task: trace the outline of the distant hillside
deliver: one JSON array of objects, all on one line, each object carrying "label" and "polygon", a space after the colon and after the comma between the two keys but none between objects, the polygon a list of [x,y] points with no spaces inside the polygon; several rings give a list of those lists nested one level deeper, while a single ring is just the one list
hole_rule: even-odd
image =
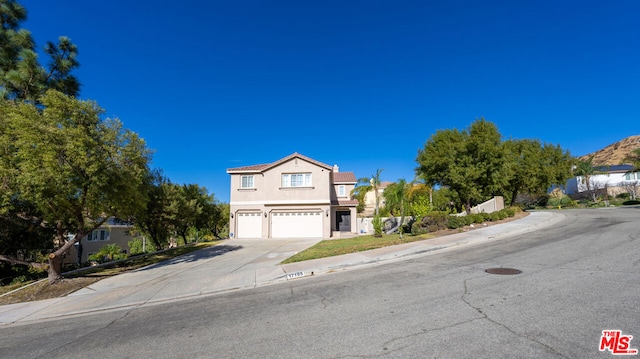
[{"label": "distant hillside", "polygon": [[624,163],[624,159],[635,149],[640,148],[640,135],[634,135],[636,136],[631,136],[595,152],[579,157],[580,160],[586,160],[593,156],[593,164],[598,165],[618,165]]}]

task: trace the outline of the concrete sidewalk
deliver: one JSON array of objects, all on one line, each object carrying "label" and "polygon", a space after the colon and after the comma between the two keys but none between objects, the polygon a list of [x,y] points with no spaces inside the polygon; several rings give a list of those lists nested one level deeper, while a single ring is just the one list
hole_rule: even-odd
[{"label": "concrete sidewalk", "polygon": [[0,326],[15,323],[26,323],[75,315],[143,306],[234,290],[251,288],[316,275],[419,256],[467,244],[476,244],[533,231],[557,223],[566,217],[559,212],[532,212],[526,217],[519,220],[428,240],[333,257],[282,265],[277,263],[317,243],[320,239],[272,239],[228,240],[222,244],[131,272],[107,278],[62,298],[0,306]]}]

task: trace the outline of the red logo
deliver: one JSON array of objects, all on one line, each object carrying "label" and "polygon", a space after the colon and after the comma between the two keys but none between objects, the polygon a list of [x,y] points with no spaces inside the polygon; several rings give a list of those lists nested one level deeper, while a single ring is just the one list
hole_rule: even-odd
[{"label": "red logo", "polygon": [[614,355],[634,355],[638,354],[638,350],[630,347],[630,343],[634,336],[628,335],[623,335],[620,330],[603,330],[600,342],[599,350],[604,351],[609,350]]}]

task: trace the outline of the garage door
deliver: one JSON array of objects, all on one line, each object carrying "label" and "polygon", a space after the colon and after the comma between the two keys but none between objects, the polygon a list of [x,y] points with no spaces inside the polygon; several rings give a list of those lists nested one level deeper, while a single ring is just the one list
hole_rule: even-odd
[{"label": "garage door", "polygon": [[237,217],[237,221],[236,238],[258,238],[262,237],[262,218],[261,213],[257,212],[258,213],[238,213]]},{"label": "garage door", "polygon": [[273,238],[319,238],[323,237],[323,221],[322,212],[316,211],[303,211],[299,212],[294,212],[272,213],[271,233]]}]

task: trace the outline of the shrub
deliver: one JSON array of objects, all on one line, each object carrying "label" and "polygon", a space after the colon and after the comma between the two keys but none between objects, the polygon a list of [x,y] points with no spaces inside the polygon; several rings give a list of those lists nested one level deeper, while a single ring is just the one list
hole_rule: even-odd
[{"label": "shrub", "polygon": [[380,237],[382,236],[383,226],[384,225],[380,215],[376,215],[373,219],[372,221],[372,225],[374,229],[374,236],[376,237]]},{"label": "shrub", "polygon": [[478,224],[482,223],[486,221],[488,217],[488,214],[483,212],[481,213],[472,214],[468,216],[471,220],[472,222],[470,223],[474,223]]},{"label": "shrub", "polygon": [[627,200],[630,199],[630,193],[628,193],[624,192],[626,193],[621,193],[615,196],[617,197],[615,198]]},{"label": "shrub", "polygon": [[423,217],[420,221],[417,221],[412,227],[412,233],[415,234],[417,233],[420,234],[426,233],[448,228],[448,221],[450,216],[444,212],[433,212]]},{"label": "shrub", "polygon": [[640,204],[640,200],[627,200],[629,201],[625,201],[621,204],[626,205],[636,205]]},{"label": "shrub", "polygon": [[461,217],[455,216],[451,216],[448,220],[448,228],[453,229],[457,229],[465,226],[465,218],[467,218],[463,216]]},{"label": "shrub", "polygon": [[422,227],[421,222],[417,221],[411,225],[411,234],[414,235],[419,235],[428,233],[428,231],[426,228]]},{"label": "shrub", "polygon": [[99,263],[102,263],[117,260],[123,259],[127,257],[122,248],[116,244],[110,244],[103,247],[96,253],[90,255],[88,259],[91,261],[95,261]]}]

